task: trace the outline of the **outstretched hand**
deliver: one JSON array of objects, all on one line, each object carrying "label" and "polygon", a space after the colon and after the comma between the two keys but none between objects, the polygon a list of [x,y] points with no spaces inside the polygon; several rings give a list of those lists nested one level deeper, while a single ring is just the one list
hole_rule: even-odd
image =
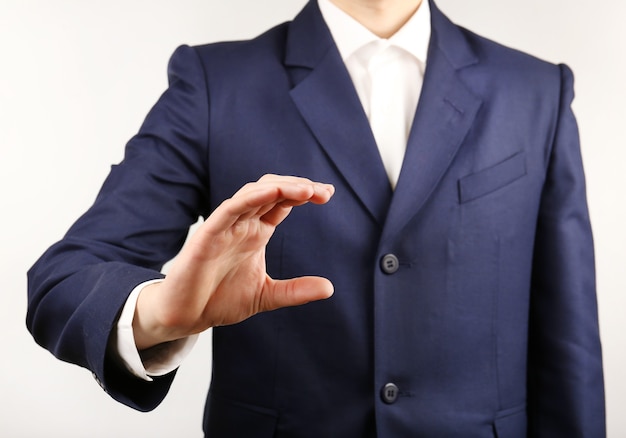
[{"label": "outstretched hand", "polygon": [[147,286],[139,296],[133,322],[135,341],[139,350],[194,334],[215,326],[235,324],[257,313],[282,307],[298,305],[330,297],[334,291],[330,280],[319,277],[302,277],[286,280],[275,280],[267,275],[265,261],[265,248],[275,229],[289,214],[294,207],[307,203],[324,204],[335,194],[332,185],[318,183],[302,178],[273,175],[266,175],[256,182],[245,185],[231,198],[223,202],[194,233],[177,258],[164,281]]}]

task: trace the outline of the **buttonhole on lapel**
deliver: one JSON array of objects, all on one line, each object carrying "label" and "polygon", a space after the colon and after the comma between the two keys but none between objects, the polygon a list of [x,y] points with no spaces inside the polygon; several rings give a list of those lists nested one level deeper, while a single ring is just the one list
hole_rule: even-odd
[{"label": "buttonhole on lapel", "polygon": [[456,105],[450,100],[446,98],[444,98],[444,102],[448,104],[454,108],[460,115],[464,115],[464,110],[460,108]]}]

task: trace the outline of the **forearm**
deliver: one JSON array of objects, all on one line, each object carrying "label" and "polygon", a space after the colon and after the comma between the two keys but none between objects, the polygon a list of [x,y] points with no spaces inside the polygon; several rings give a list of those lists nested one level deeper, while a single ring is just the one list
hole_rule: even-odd
[{"label": "forearm", "polygon": [[65,254],[71,244],[59,244],[50,249],[29,272],[29,305],[27,324],[37,342],[61,360],[77,364],[90,370],[103,388],[114,398],[139,410],[150,410],[157,406],[168,391],[171,376],[152,383],[141,382],[114,359],[107,350],[111,333],[130,290],[140,283],[159,277],[159,273],[149,269],[139,268],[120,262],[105,262],[90,264],[69,274],[72,269],[71,257]]}]

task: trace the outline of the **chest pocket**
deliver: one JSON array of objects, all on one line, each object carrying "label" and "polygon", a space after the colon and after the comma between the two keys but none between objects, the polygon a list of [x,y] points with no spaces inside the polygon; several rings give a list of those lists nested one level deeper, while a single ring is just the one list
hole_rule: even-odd
[{"label": "chest pocket", "polygon": [[516,154],[493,166],[461,178],[458,182],[459,198],[459,203],[465,203],[476,199],[507,186],[527,174],[525,155],[523,151]]}]

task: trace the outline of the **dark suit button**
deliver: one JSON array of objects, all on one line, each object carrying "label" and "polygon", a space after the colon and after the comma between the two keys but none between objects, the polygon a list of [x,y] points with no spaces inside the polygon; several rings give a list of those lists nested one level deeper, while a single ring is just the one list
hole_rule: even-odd
[{"label": "dark suit button", "polygon": [[388,274],[392,274],[396,272],[399,268],[399,260],[395,255],[391,254],[386,254],[388,255],[383,256],[381,260],[381,267],[384,273]]},{"label": "dark suit button", "polygon": [[381,392],[381,396],[383,401],[388,404],[392,404],[395,403],[398,397],[399,389],[395,384],[391,383],[387,383],[383,388]]}]

